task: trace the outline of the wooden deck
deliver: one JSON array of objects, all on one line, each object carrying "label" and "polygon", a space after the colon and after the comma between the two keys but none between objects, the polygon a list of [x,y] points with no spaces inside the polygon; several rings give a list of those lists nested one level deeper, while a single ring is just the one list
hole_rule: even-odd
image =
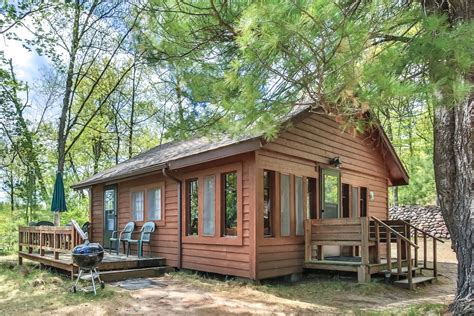
[{"label": "wooden deck", "polygon": [[[417,283],[429,281],[436,278],[437,274],[436,241],[444,242],[407,222],[400,220],[382,221],[374,217],[358,217],[360,218],[310,219],[305,221],[305,259],[304,268],[311,269],[351,272],[357,273],[359,282],[370,282],[371,275],[389,271],[391,276],[397,279],[406,278],[405,282],[399,282],[412,290]],[[426,242],[427,238],[432,238],[434,259],[431,267],[428,268]],[[415,275],[422,270],[433,270],[433,278],[428,278]],[[419,236],[424,239],[423,257],[420,261],[418,241]],[[339,255],[326,255],[326,248],[332,251],[339,252]]]},{"label": "wooden deck", "polygon": [[[69,227],[20,227],[19,232],[19,265],[25,259],[40,263],[42,267],[51,267],[62,270],[69,273],[72,279],[77,273],[79,268],[72,261],[71,251],[76,245],[84,242],[84,237],[83,232],[76,225]],[[162,257],[139,257],[130,255],[128,257],[124,254],[110,254],[106,249],[102,263],[98,267],[102,279],[106,281],[120,280],[132,277],[140,277],[157,276],[175,269],[166,265],[166,259]]]}]

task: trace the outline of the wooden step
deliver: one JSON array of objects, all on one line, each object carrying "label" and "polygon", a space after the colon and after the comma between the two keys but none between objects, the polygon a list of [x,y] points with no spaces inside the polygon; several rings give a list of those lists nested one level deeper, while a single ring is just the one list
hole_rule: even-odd
[{"label": "wooden step", "polygon": [[[405,275],[406,276],[408,272],[408,267],[404,266],[403,268],[402,266],[401,272],[400,274],[398,273],[398,269],[396,268],[392,268],[391,271],[391,275],[397,276],[398,275]],[[417,272],[421,270],[421,268],[417,267],[412,267],[412,272]]]},{"label": "wooden step", "polygon": [[[437,278],[433,277],[417,276],[419,277],[414,277],[412,278],[413,288],[414,288],[419,284],[427,283],[428,282],[432,283],[432,282]],[[407,288],[409,287],[408,283],[408,279],[404,279],[402,280],[394,281],[394,285],[401,286],[399,287]]]},{"label": "wooden step", "polygon": [[[109,282],[112,281],[118,281],[127,279],[131,278],[154,277],[161,276],[166,273],[175,271],[175,267],[165,266],[155,267],[141,268],[121,270],[115,270],[101,271],[99,272],[101,280]],[[77,273],[74,277],[75,278],[77,277]]]}]

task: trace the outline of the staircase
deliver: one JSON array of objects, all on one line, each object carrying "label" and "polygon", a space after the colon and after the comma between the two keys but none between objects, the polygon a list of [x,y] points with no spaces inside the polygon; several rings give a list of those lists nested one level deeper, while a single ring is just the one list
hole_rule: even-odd
[{"label": "staircase", "polygon": [[[432,282],[437,279],[437,254],[436,249],[438,241],[444,243],[444,241],[413,225],[406,221],[400,220],[389,220],[383,221],[373,216],[370,224],[369,239],[374,242],[376,249],[380,249],[381,243],[385,243],[386,247],[386,252],[385,256],[386,268],[383,272],[385,276],[394,279],[394,285],[410,289],[414,289],[417,285]],[[428,252],[428,241],[432,241],[433,247],[433,256],[432,267],[428,266],[427,256]],[[419,255],[420,245],[419,241],[420,237],[423,241],[423,255],[421,261]],[[376,256],[375,261],[379,264],[383,262],[379,251],[376,251]],[[426,270],[432,272],[432,276],[425,276],[421,273]],[[396,247],[396,253],[393,257],[392,251],[392,247]],[[413,234],[413,240],[410,238]]]}]

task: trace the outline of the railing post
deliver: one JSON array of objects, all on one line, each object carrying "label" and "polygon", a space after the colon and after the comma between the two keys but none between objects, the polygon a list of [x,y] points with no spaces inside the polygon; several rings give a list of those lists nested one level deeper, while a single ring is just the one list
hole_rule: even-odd
[{"label": "railing post", "polygon": [[[418,267],[418,248],[415,247],[414,252],[415,261],[414,262],[415,267]],[[413,229],[414,235],[414,241],[417,246],[418,246],[418,231],[415,229]]]},{"label": "railing post", "polygon": [[368,265],[369,263],[369,228],[368,217],[364,217],[362,218],[361,219],[361,250],[360,248],[362,265]]},{"label": "railing post", "polygon": [[19,229],[19,242],[18,249],[19,253],[18,258],[18,264],[21,265],[22,265],[22,258],[20,254],[22,251],[23,236],[23,232],[21,230],[21,226]]},{"label": "railing post", "polygon": [[406,242],[407,248],[407,262],[408,260],[407,272],[408,286],[411,291],[413,288],[412,271],[411,252],[411,245],[410,245],[407,243]]},{"label": "railing post", "polygon": [[44,256],[44,252],[43,245],[45,241],[44,240],[44,236],[45,238],[43,230],[40,229],[39,244],[39,248],[40,256]]},{"label": "railing post", "polygon": [[433,239],[433,275],[436,279],[437,277],[437,241],[434,237]]},{"label": "railing post", "polygon": [[426,234],[423,234],[423,241],[424,251],[423,266],[425,270],[427,267],[427,238]]},{"label": "railing post", "polygon": [[305,262],[309,262],[312,261],[312,244],[311,242],[312,238],[311,233],[312,235],[311,219],[307,219],[305,222]]},{"label": "railing post", "polygon": [[375,226],[376,248],[376,261],[379,265],[381,263],[380,248],[380,233],[379,224],[376,222],[374,222]]},{"label": "railing post", "polygon": [[397,244],[397,271],[399,276],[401,275],[402,271],[402,258],[401,239],[398,235],[396,240]]},{"label": "railing post", "polygon": [[392,265],[391,258],[391,231],[388,229],[386,229],[386,240],[387,256],[386,254],[387,262],[387,268],[390,272],[391,270]]}]

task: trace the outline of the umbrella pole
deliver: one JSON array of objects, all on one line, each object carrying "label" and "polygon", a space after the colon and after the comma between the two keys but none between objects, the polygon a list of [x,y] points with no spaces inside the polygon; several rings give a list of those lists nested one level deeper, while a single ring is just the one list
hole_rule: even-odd
[{"label": "umbrella pole", "polygon": [[60,212],[54,212],[54,225],[56,226],[60,226]]}]

